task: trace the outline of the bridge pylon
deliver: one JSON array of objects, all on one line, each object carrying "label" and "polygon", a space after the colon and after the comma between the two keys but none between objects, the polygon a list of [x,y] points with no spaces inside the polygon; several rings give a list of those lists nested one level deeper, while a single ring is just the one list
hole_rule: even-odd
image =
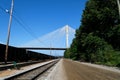
[{"label": "bridge pylon", "polygon": [[69,31],[69,27],[70,26],[66,25],[66,48],[68,48],[68,43],[69,37],[68,39],[69,35],[68,33]]}]

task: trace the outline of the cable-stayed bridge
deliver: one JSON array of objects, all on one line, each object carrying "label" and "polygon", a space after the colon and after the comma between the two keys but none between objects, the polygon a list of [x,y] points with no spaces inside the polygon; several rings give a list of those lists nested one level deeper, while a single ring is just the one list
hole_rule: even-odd
[{"label": "cable-stayed bridge", "polygon": [[63,26],[63,27],[58,29],[43,36],[38,38],[39,39],[36,39],[32,40],[27,42],[29,43],[26,43],[20,46],[20,48],[28,49],[33,50],[66,50],[68,47],[69,49],[69,47],[71,43],[73,38],[74,38],[75,30],[76,29],[74,29],[68,25],[67,25]]}]

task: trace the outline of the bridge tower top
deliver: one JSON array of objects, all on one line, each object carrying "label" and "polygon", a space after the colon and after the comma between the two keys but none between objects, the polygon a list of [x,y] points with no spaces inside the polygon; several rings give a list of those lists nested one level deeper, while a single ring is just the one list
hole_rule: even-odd
[{"label": "bridge tower top", "polygon": [[68,42],[69,38],[68,40],[69,34],[68,35],[69,30],[69,26],[67,24],[65,28],[66,28],[66,48],[68,48]]}]

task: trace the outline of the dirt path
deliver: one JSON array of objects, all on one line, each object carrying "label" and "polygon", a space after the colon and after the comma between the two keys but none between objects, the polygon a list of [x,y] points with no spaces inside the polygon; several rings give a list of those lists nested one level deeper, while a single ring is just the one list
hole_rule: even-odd
[{"label": "dirt path", "polygon": [[65,70],[68,80],[120,80],[120,73],[117,73],[106,70],[93,67],[89,66],[79,63],[77,63],[77,62],[65,59],[63,59],[63,66],[65,69]]}]

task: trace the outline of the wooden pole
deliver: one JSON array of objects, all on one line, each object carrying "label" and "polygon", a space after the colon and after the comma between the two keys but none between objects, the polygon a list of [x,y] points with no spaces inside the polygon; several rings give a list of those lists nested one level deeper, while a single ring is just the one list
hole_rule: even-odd
[{"label": "wooden pole", "polygon": [[12,15],[14,3],[14,0],[12,0],[10,12],[10,16],[9,20],[8,29],[7,41],[5,53],[5,65],[7,62],[8,50],[9,41],[10,37],[10,32],[12,20]]}]

